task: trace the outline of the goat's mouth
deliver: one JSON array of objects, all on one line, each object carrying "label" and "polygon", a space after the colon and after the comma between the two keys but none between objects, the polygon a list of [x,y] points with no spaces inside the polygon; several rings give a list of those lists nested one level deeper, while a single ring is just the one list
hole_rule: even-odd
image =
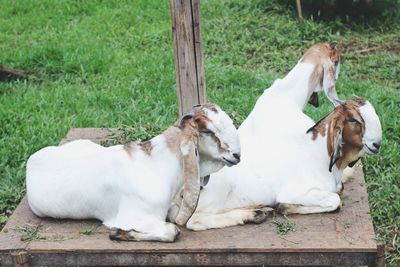
[{"label": "goat's mouth", "polygon": [[379,152],[379,148],[372,148],[365,144],[364,147],[367,149],[365,149],[367,154],[373,155],[374,154],[378,154]]},{"label": "goat's mouth", "polygon": [[226,166],[227,165],[229,167],[233,166],[239,163],[239,161],[235,161],[237,162],[226,159],[228,158],[223,157],[222,159]]}]

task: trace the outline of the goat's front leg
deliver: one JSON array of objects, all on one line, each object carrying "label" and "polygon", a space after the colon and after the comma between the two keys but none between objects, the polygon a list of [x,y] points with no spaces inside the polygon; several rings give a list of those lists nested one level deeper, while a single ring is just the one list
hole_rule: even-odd
[{"label": "goat's front leg", "polygon": [[343,171],[343,173],[341,179],[342,183],[346,183],[350,178],[354,178],[355,176],[356,170],[355,172],[355,167],[346,167]]},{"label": "goat's front leg", "polygon": [[178,227],[174,224],[161,221],[156,223],[154,222],[149,222],[148,229],[139,231],[134,229],[126,231],[119,228],[111,228],[109,236],[111,240],[124,241],[153,241],[170,242],[174,242],[179,235],[180,231]]},{"label": "goat's front leg", "polygon": [[249,206],[246,207],[222,211],[219,213],[195,212],[188,222],[186,226],[187,228],[192,230],[197,231],[216,228],[224,228],[230,226],[241,225],[247,223],[261,223],[265,221],[268,215],[272,214],[273,209],[268,207],[262,206]]},{"label": "goat's front leg", "polygon": [[341,207],[341,202],[340,198],[338,194],[327,191],[323,191],[318,189],[312,189],[305,194],[294,196],[292,195],[282,196],[286,194],[282,194],[278,199],[279,204],[277,210],[277,211],[283,214],[305,214],[320,213],[338,211]]}]

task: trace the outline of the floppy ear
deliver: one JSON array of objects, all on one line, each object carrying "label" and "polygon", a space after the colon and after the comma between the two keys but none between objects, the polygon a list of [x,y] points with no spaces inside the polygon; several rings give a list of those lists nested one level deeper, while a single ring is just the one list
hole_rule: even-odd
[{"label": "floppy ear", "polygon": [[324,71],[323,76],[322,86],[325,93],[328,99],[332,102],[335,107],[336,107],[344,102],[338,98],[336,90],[336,79],[334,66],[330,64],[325,63],[323,67]]},{"label": "floppy ear", "polygon": [[186,224],[194,212],[197,206],[198,201],[200,192],[200,179],[199,158],[197,150],[197,137],[194,135],[192,135],[182,140],[180,149],[182,157],[184,186],[183,197],[181,205],[175,220],[177,224],[182,226]]},{"label": "floppy ear", "polygon": [[341,129],[337,131],[336,135],[333,139],[332,150],[332,154],[331,152],[330,158],[329,171],[332,172],[332,169],[334,165],[342,156],[342,152],[343,140],[342,135],[343,129]]},{"label": "floppy ear", "polygon": [[196,105],[192,107],[187,113],[183,115],[178,124],[178,127],[182,129],[184,126],[187,120],[193,118],[195,116],[196,108],[202,105]]}]

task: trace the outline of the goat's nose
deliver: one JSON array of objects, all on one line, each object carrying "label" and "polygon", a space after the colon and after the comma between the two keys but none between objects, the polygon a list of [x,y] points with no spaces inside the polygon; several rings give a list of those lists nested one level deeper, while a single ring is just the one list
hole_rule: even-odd
[{"label": "goat's nose", "polygon": [[240,160],[240,156],[241,157],[240,153],[233,153],[232,155],[238,160]]},{"label": "goat's nose", "polygon": [[377,150],[379,150],[381,145],[381,143],[379,142],[374,142],[373,145]]}]

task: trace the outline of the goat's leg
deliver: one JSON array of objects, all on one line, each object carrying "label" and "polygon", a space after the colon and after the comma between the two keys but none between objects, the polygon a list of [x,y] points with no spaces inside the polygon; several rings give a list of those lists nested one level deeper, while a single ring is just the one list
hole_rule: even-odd
[{"label": "goat's leg", "polygon": [[146,230],[138,230],[134,229],[126,231],[119,228],[112,228],[109,235],[110,239],[114,240],[123,241],[153,241],[170,242],[174,242],[180,233],[179,228],[175,224],[159,221],[161,222],[149,222],[148,226]]},{"label": "goat's leg", "polygon": [[237,225],[241,225],[247,223],[261,223],[265,221],[268,215],[272,213],[273,209],[268,207],[262,206],[251,206],[223,211],[219,213],[195,212],[188,222],[186,226],[189,229],[196,231],[198,231],[215,228],[222,228]]},{"label": "goat's leg", "polygon": [[350,178],[354,178],[355,174],[355,167],[346,167],[343,171],[343,173],[341,179],[342,183],[346,183]]},{"label": "goat's leg", "polygon": [[312,189],[305,194],[296,196],[290,196],[290,198],[278,198],[279,205],[278,206],[277,211],[283,214],[303,214],[320,213],[338,211],[341,207],[341,202],[340,198],[338,194],[327,191],[323,191],[318,189]]}]

